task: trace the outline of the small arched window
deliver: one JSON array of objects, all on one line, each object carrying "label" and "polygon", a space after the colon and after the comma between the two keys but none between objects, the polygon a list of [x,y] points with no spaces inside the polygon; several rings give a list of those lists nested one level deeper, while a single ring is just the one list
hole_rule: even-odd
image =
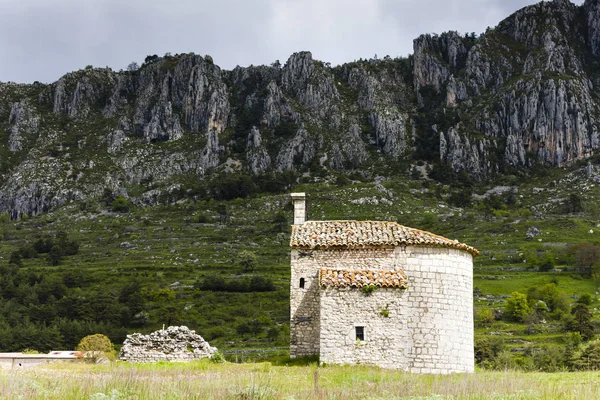
[{"label": "small arched window", "polygon": [[300,278],[299,285],[299,287],[303,289],[304,287],[305,289],[305,278]]}]

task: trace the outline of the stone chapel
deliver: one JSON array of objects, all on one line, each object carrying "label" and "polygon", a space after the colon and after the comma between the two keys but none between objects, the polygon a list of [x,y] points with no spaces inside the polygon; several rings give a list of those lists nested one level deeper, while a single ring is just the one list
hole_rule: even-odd
[{"label": "stone chapel", "polygon": [[291,238],[291,307],[290,324],[291,332],[290,357],[319,355],[320,362],[336,364],[367,364],[419,373],[445,374],[474,371],[473,279],[473,257],[480,253],[475,248],[428,232],[385,221],[306,221],[305,193],[293,193],[294,215]]}]

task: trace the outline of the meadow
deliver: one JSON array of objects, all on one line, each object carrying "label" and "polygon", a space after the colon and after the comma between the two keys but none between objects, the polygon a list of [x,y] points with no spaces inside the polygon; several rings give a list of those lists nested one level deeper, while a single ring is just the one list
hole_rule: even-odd
[{"label": "meadow", "polygon": [[529,373],[510,371],[478,371],[473,374],[461,374],[440,376],[411,374],[365,366],[333,366],[317,367],[317,363],[305,365],[275,365],[269,362],[240,364],[230,363],[215,364],[205,359],[187,364],[168,364],[140,365],[121,363],[100,366],[87,364],[58,364],[18,371],[0,371],[0,399],[85,399],[101,400],[134,399],[291,399],[410,399],[414,400],[505,399],[521,400],[595,399],[600,397],[600,372],[594,371],[570,373]]}]

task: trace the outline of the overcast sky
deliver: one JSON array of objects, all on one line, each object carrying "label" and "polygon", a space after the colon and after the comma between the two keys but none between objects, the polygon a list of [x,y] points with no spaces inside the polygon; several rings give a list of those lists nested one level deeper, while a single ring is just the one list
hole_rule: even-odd
[{"label": "overcast sky", "polygon": [[[192,52],[211,55],[217,65],[229,70],[238,65],[269,64],[278,59],[283,63],[295,51],[310,50],[317,59],[336,64],[375,56],[405,56],[412,52],[412,40],[422,33],[439,33],[449,30],[480,33],[520,8],[537,2],[533,0],[0,0],[0,81],[31,82],[35,81],[52,82],[67,72],[83,68],[87,65],[110,67],[117,70],[124,68],[132,61],[142,63],[146,55],[155,54]],[[584,0],[575,0],[576,5]]]}]

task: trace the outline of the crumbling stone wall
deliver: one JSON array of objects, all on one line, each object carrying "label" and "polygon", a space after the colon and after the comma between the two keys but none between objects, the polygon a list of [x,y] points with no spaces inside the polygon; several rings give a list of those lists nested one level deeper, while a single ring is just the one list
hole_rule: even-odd
[{"label": "crumbling stone wall", "polygon": [[119,355],[119,360],[134,362],[183,361],[188,361],[210,357],[218,350],[214,347],[211,347],[203,338],[192,330],[185,326],[171,326],[166,329],[156,331],[148,335],[144,335],[140,333],[135,333],[127,336]]}]

